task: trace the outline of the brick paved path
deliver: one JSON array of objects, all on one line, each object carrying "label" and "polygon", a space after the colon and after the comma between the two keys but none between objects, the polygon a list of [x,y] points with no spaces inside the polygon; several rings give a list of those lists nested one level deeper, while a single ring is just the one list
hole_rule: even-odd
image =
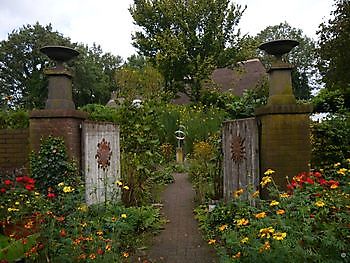
[{"label": "brick paved path", "polygon": [[216,262],[214,250],[208,246],[199,233],[198,226],[193,214],[194,204],[194,191],[190,183],[187,179],[187,174],[174,174],[175,182],[167,187],[162,196],[162,201],[164,206],[162,211],[169,221],[165,226],[165,228],[155,239],[152,247],[148,253],[147,260],[142,260],[142,262],[148,262],[157,263],[161,262],[172,263],[209,263]]}]

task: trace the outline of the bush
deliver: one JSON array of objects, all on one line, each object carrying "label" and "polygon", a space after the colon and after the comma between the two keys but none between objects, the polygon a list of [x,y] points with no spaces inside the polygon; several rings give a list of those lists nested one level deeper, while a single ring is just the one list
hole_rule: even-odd
[{"label": "bush", "polygon": [[0,129],[9,129],[28,128],[29,126],[29,115],[27,111],[19,110],[15,111],[4,111],[0,112]]},{"label": "bush", "polygon": [[346,114],[338,114],[332,115],[325,120],[319,123],[312,123],[311,127],[312,159],[312,166],[317,168],[321,168],[325,166],[335,164],[338,160],[343,161],[350,157],[350,114],[348,113]]},{"label": "bush", "polygon": [[78,175],[76,164],[68,159],[68,154],[67,156],[66,150],[63,139],[49,136],[48,138],[41,140],[41,144],[40,149],[38,153],[33,152],[30,156],[30,168],[32,176],[37,181],[40,191],[44,193],[53,192],[57,191],[59,183],[66,183],[70,185],[75,185],[79,183],[80,179]]}]

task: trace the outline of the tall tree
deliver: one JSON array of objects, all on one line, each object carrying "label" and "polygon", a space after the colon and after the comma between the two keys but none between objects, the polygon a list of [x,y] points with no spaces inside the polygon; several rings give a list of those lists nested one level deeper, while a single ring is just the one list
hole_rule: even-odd
[{"label": "tall tree", "polygon": [[99,45],[94,44],[91,48],[80,44],[77,49],[78,49],[80,53],[79,57],[70,64],[74,68],[75,76],[73,83],[73,92],[74,100],[77,106],[80,106],[91,103],[96,103],[105,104],[111,96],[111,92],[117,90],[117,84],[115,81],[115,73],[117,69],[121,65],[122,61],[121,57],[113,55],[109,53],[104,53]]},{"label": "tall tree", "polygon": [[43,26],[38,23],[24,26],[9,34],[7,39],[0,42],[0,96],[12,100],[11,104],[20,107],[29,109],[36,108],[43,108],[47,95],[47,79],[43,72],[44,68],[51,65],[48,57],[40,52],[40,48],[46,45],[62,45],[78,49],[81,53],[78,58],[69,63],[75,70],[75,77],[73,85],[73,94],[77,107],[92,102],[107,102],[110,95],[110,91],[116,88],[116,84],[114,78],[114,71],[119,66],[122,61],[120,57],[116,57],[108,53],[104,54],[99,46],[95,45],[91,48],[71,42],[69,38],[65,37],[58,32],[53,30],[51,25]]},{"label": "tall tree", "polygon": [[[294,68],[292,72],[292,79],[294,94],[299,99],[309,99],[311,96],[311,91],[315,83],[313,83],[314,79],[314,75],[316,68],[316,63],[315,42],[310,38],[303,34],[303,30],[292,27],[286,22],[273,26],[269,26],[256,35],[254,44],[260,45],[265,42],[281,39],[291,39],[299,41],[299,45],[292,50],[288,55],[288,61],[294,65]],[[258,54],[265,62],[269,59],[264,52],[258,52]]]},{"label": "tall tree", "polygon": [[350,70],[348,64],[350,60],[350,2],[347,0],[335,0],[335,10],[331,11],[332,18],[327,22],[321,24],[318,34],[319,38],[318,42],[319,46],[318,50],[320,58],[318,62],[318,67],[322,76],[322,79],[326,85],[326,89],[333,91],[338,90],[343,94],[345,102],[345,107],[349,109],[350,107]]},{"label": "tall tree", "polygon": [[32,25],[27,25],[17,30],[12,31],[12,33],[8,35],[8,39],[0,42],[0,95],[3,97],[8,97],[12,99],[12,102],[18,106],[27,108],[42,107],[47,96],[47,81],[42,72],[45,67],[49,64],[48,58],[38,50],[45,45],[64,45],[72,47],[72,45],[69,38],[64,37],[60,33],[53,31],[51,25],[42,26],[38,23]]},{"label": "tall tree", "polygon": [[149,63],[145,57],[133,55],[128,58],[126,63],[116,71],[116,80],[118,87],[119,96],[124,98],[128,100],[132,100],[138,97],[142,97],[142,99],[161,99],[165,97],[164,90],[164,79],[160,72],[156,69]]},{"label": "tall tree", "polygon": [[244,10],[238,5],[232,4],[230,0],[135,0],[130,12],[135,22],[141,29],[133,35],[134,45],[138,49],[140,54],[150,58],[152,62],[164,76],[166,89],[175,92],[180,90],[185,92],[195,99],[199,98],[202,80],[206,78],[213,68],[219,66],[225,66],[233,63],[237,53],[237,45],[240,33],[237,26]]}]

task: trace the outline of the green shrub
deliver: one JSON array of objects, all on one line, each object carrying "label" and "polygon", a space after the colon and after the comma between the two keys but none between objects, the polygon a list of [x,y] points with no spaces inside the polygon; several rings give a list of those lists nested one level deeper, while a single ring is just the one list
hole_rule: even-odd
[{"label": "green shrub", "polygon": [[325,120],[319,123],[312,123],[311,127],[312,157],[312,166],[317,168],[321,168],[328,165],[332,165],[340,160],[342,161],[350,157],[350,114],[348,113],[346,114],[338,114],[332,115]]},{"label": "green shrub", "polygon": [[79,178],[76,165],[73,161],[69,161],[65,146],[63,139],[49,136],[49,137],[41,140],[40,150],[37,154],[33,152],[30,156],[30,168],[32,176],[37,181],[40,192],[46,193],[49,191],[55,192],[58,188],[58,184],[63,183],[67,183],[70,185],[75,185],[79,182]]},{"label": "green shrub", "polygon": [[4,111],[0,112],[0,129],[9,129],[28,128],[29,126],[29,115],[27,111],[22,110],[19,110],[15,111]]}]

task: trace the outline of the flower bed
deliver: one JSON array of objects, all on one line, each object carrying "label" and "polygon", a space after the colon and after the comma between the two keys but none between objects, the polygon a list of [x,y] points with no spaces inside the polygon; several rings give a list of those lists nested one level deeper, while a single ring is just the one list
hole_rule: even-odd
[{"label": "flower bed", "polygon": [[269,188],[270,200],[263,200],[257,199],[259,192],[249,193],[251,197],[256,199],[256,206],[251,206],[246,202],[240,200],[240,195],[249,189],[240,189],[232,194],[235,198],[231,203],[218,205],[211,213],[203,206],[197,209],[197,215],[201,228],[208,239],[208,243],[216,247],[223,263],[224,262],[345,262],[350,260],[350,198],[349,191],[350,159],[345,164],[336,163],[332,168],[322,171],[316,171],[309,173],[302,173],[296,176],[288,184],[289,192],[279,192],[270,174],[275,171],[268,170],[261,182],[261,187]]}]

